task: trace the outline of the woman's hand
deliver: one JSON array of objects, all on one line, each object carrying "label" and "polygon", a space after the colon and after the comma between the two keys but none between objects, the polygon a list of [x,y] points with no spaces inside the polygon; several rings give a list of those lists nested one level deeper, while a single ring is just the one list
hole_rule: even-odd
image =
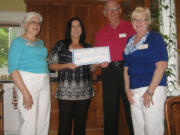
[{"label": "woman's hand", "polygon": [[144,105],[147,109],[148,107],[149,109],[151,102],[153,106],[153,102],[152,98],[153,94],[150,94],[152,93],[147,90],[142,97],[144,99],[143,102]]},{"label": "woman's hand", "polygon": [[143,102],[144,106],[149,108],[150,107],[150,103],[152,103],[153,106],[153,99],[152,101],[153,94],[156,88],[159,84],[163,77],[165,71],[168,67],[168,62],[166,61],[160,61],[156,63],[156,68],[154,72],[152,80],[147,91],[144,93],[143,98],[144,98]]},{"label": "woman's hand", "polygon": [[21,76],[19,71],[18,70],[14,70],[11,74],[11,76],[14,82],[20,91],[23,96],[23,104],[24,106],[27,110],[32,108],[33,102],[32,96],[29,91],[24,82]]},{"label": "woman's hand", "polygon": [[131,105],[135,104],[134,103],[133,97],[134,95],[131,90],[126,90],[126,94],[129,102],[130,102]]},{"label": "woman's hand", "polygon": [[78,67],[81,67],[79,66],[78,66],[72,63],[67,63],[66,66],[67,68],[73,70]]},{"label": "woman's hand", "polygon": [[27,93],[23,95],[23,105],[25,108],[25,109],[29,110],[27,109],[32,109],[33,101],[31,94],[28,92]]},{"label": "woman's hand", "polygon": [[131,105],[135,104],[134,103],[133,97],[134,95],[130,89],[130,84],[128,72],[128,68],[126,65],[124,68],[124,77],[125,85],[125,89],[128,100]]},{"label": "woman's hand", "polygon": [[91,67],[91,72],[95,72],[98,68],[100,65],[101,64],[93,64],[89,67]]}]

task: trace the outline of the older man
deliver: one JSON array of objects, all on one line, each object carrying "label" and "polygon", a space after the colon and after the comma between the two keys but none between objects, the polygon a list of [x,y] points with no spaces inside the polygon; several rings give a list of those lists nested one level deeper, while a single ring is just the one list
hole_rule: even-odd
[{"label": "older man", "polygon": [[122,97],[125,109],[127,121],[129,127],[130,135],[133,135],[133,130],[130,112],[130,107],[125,93],[124,86],[123,67],[124,67],[122,55],[126,44],[127,39],[135,33],[134,29],[130,23],[120,19],[120,15],[122,11],[119,4],[114,0],[110,0],[105,3],[104,8],[104,15],[108,18],[109,22],[106,26],[99,30],[96,36],[95,45],[96,46],[109,46],[110,50],[111,59],[112,63],[103,63],[101,64],[102,70],[102,76],[103,94],[104,116],[104,135],[117,135],[118,133],[118,119],[119,109],[120,95],[122,95]]}]

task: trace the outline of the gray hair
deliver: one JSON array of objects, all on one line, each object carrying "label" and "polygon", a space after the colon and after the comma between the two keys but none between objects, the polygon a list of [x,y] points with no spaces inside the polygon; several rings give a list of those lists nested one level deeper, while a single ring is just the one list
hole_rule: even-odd
[{"label": "gray hair", "polygon": [[39,17],[41,23],[43,20],[43,19],[42,15],[36,12],[27,12],[25,15],[25,16],[21,24],[20,33],[19,35],[21,35],[25,33],[24,23],[25,25],[31,18],[35,17]]},{"label": "gray hair", "polygon": [[116,3],[118,8],[120,9],[120,4],[115,0],[108,0],[104,5],[104,10],[105,12],[107,8],[107,4],[110,2],[112,2]]},{"label": "gray hair", "polygon": [[150,25],[152,20],[151,19],[151,14],[149,8],[143,7],[145,8],[141,7],[136,7],[136,9],[132,12],[131,16],[131,20],[137,16],[138,16],[143,13],[144,13],[146,17],[148,20],[148,21]]}]

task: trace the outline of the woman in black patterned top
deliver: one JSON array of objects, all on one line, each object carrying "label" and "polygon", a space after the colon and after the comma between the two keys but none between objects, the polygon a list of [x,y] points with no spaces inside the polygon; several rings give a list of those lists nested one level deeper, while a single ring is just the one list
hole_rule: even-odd
[{"label": "woman in black patterned top", "polygon": [[84,27],[80,19],[76,17],[74,17],[69,20],[66,27],[65,39],[63,40],[58,41],[50,54],[49,59],[49,69],[58,71],[58,85],[55,98],[56,97],[58,99],[59,105],[59,126],[58,135],[71,135],[72,125],[73,120],[74,122],[74,135],[85,135],[85,128],[86,118],[90,102],[90,100],[94,95],[91,72],[94,72],[96,69],[96,65],[87,65],[79,66],[72,64],[72,54],[71,50],[74,49],[86,48],[91,47],[90,45],[84,42],[86,36]]}]

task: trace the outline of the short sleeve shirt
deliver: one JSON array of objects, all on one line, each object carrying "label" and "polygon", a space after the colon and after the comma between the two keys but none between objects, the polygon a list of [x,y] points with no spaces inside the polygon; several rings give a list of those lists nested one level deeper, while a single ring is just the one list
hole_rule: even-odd
[{"label": "short sleeve shirt", "polygon": [[[84,65],[73,70],[69,69],[65,69],[58,71],[59,75],[58,76],[58,85],[55,97],[58,99],[73,100],[80,100],[89,99],[94,96],[94,93],[92,85],[92,77],[90,71],[90,66],[88,65]],[[49,64],[55,63],[56,64],[61,64],[72,63],[72,52],[67,49],[66,45],[62,41],[58,41],[50,54],[49,59]]]},{"label": "short sleeve shirt", "polygon": [[11,73],[15,70],[24,71],[34,73],[49,73],[48,69],[48,65],[46,59],[48,52],[46,47],[45,49],[44,43],[43,41],[38,39],[37,41],[33,42],[26,40],[22,37],[18,37],[12,41],[11,46],[8,53],[8,69],[9,73]]},{"label": "short sleeve shirt", "polygon": [[[146,40],[143,42],[141,46],[139,46],[137,50],[127,55],[124,52],[124,59],[125,63],[124,65],[128,67],[128,74],[130,77],[130,88],[132,89],[149,86],[152,80],[153,75],[156,68],[156,62],[163,61],[168,61],[168,56],[166,46],[164,41],[160,34],[150,31],[148,35]],[[166,86],[166,78],[165,74],[164,74],[162,79],[159,84],[159,86]],[[127,43],[131,40],[129,39]]]},{"label": "short sleeve shirt", "polygon": [[135,32],[131,24],[132,23],[127,22],[123,20],[120,20],[120,22],[118,26],[114,29],[109,25],[109,24],[104,27],[97,32],[95,42],[95,46],[99,47],[100,46],[109,46],[110,50],[111,61],[118,61],[123,60],[123,59],[122,55],[128,38],[133,35],[135,34]]}]

